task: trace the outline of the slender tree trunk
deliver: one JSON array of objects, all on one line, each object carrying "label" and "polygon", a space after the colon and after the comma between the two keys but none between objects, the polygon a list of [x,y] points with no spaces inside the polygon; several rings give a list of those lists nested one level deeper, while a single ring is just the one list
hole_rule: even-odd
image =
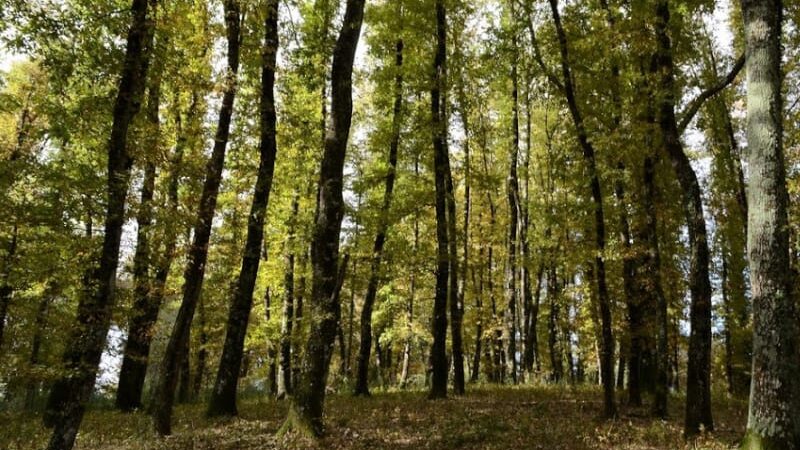
[{"label": "slender tree trunk", "polygon": [[361,313],[360,342],[359,352],[357,358],[357,376],[354,394],[369,396],[368,375],[369,364],[372,341],[372,312],[377,293],[384,247],[389,227],[389,215],[396,176],[397,157],[400,140],[402,113],[403,83],[402,67],[403,63],[403,40],[398,38],[395,48],[395,85],[393,113],[392,134],[388,156],[388,171],[386,175],[383,201],[380,211],[379,223],[373,247],[368,284]]},{"label": "slender tree trunk", "polygon": [[[153,283],[150,272],[152,264],[151,259],[151,234],[156,171],[155,155],[150,155],[146,160],[137,221],[137,242],[134,257],[133,275],[134,279],[134,299],[121,371],[116,396],[116,407],[124,411],[129,411],[141,407],[141,397],[151,338],[151,328],[158,313],[158,306],[151,304]],[[146,113],[149,126],[148,132],[151,137],[146,144],[152,148],[158,148],[160,131],[159,109],[160,103],[160,76],[155,76],[149,89],[147,109]]]},{"label": "slender tree trunk", "polygon": [[[34,323],[34,330],[29,361],[30,368],[36,370],[40,368],[41,362],[41,347],[46,333],[47,321],[50,305],[53,301],[57,290],[55,283],[51,281],[48,287],[39,303]],[[26,381],[25,409],[28,411],[34,410],[39,391],[40,377],[38,374]]]},{"label": "slender tree trunk", "polygon": [[[409,374],[413,337],[413,329],[414,307],[416,296],[417,272],[416,263],[412,269],[410,279],[410,291],[406,309],[407,319],[407,330],[408,335],[404,344],[403,359],[400,384],[402,388],[406,386]],[[415,212],[413,229],[414,231],[414,238],[413,245],[414,255],[416,255],[419,249],[419,211]],[[419,178],[419,156],[417,156],[414,163],[415,173],[415,177]]]},{"label": "slender tree trunk", "polygon": [[[194,377],[192,380],[192,388],[191,397],[196,399],[199,398],[203,387],[207,357],[208,353],[207,347],[209,338],[207,328],[206,312],[204,299],[201,297],[198,304],[198,321],[197,325],[199,333],[198,348],[194,373]],[[189,355],[189,345],[190,337],[187,337],[187,344],[184,352]],[[189,373],[188,362],[188,358],[183,359],[186,363],[186,373]]]},{"label": "slender tree trunk", "polygon": [[596,160],[594,147],[590,140],[583,121],[583,117],[578,107],[569,60],[568,49],[566,34],[563,28],[558,7],[558,0],[550,0],[551,10],[559,44],[564,92],[577,134],[578,139],[589,174],[589,185],[594,206],[595,236],[596,254],[594,263],[598,289],[598,299],[602,331],[601,352],[601,369],[603,382],[604,400],[604,416],[610,418],[617,416],[613,377],[614,343],[611,314],[611,303],[606,282],[605,263],[604,257],[606,237],[603,201]]},{"label": "slender tree trunk", "polygon": [[308,262],[308,252],[304,250],[301,254],[297,263],[299,275],[296,289],[294,291],[295,295],[294,306],[294,317],[293,321],[294,325],[292,333],[292,380],[298,380],[301,368],[302,356],[301,352],[303,340],[305,337],[305,331],[303,319],[304,315],[304,300],[306,293],[306,269]]},{"label": "slender tree trunk", "polygon": [[264,225],[272,184],[277,151],[276,138],[276,126],[277,122],[274,93],[276,58],[278,47],[278,0],[269,0],[265,6],[264,43],[262,51],[260,117],[260,163],[248,223],[247,235],[240,274],[234,291],[229,313],[225,340],[216,380],[207,411],[208,416],[237,415],[236,396],[244,349],[244,344],[250,312],[252,308],[253,294],[261,258]]},{"label": "slender tree trunk", "polygon": [[668,307],[661,280],[661,269],[656,206],[655,163],[654,159],[648,155],[644,162],[643,204],[646,216],[645,232],[647,249],[646,265],[649,282],[647,286],[651,292],[649,297],[654,300],[656,335],[654,398],[652,408],[653,416],[664,418],[669,414],[667,407],[669,388],[668,384],[669,356],[668,330],[669,324]]},{"label": "slender tree trunk", "polygon": [[295,230],[299,209],[299,195],[296,191],[292,205],[292,217],[289,221],[289,235],[286,246],[286,266],[284,270],[284,290],[280,336],[280,344],[278,374],[278,382],[276,394],[277,399],[283,399],[292,392],[292,344],[294,309],[294,285],[295,257],[294,250]]},{"label": "slender tree trunk", "polygon": [[357,258],[353,258],[351,274],[351,282],[350,295],[348,309],[349,314],[348,321],[347,351],[346,354],[346,376],[349,378],[352,374],[352,354],[354,330],[355,310],[355,291],[356,293],[355,285],[357,273]]},{"label": "slender tree trunk", "polygon": [[551,382],[558,383],[563,379],[563,369],[562,354],[558,339],[558,324],[560,320],[559,315],[560,305],[559,307],[560,286],[557,279],[556,269],[553,265],[548,271],[548,288],[549,308],[550,310],[548,318],[548,342],[551,364]]},{"label": "slender tree trunk", "polygon": [[797,415],[799,401],[797,341],[797,314],[793,288],[795,280],[789,268],[789,230],[787,213],[788,203],[783,144],[783,108],[781,94],[781,26],[783,7],[781,0],[742,0],[747,58],[747,127],[748,149],[747,156],[750,178],[747,188],[748,218],[748,251],[754,315],[753,360],[747,435],[742,445],[743,449],[785,449],[800,448],[800,420]]},{"label": "slender tree trunk", "polygon": [[[453,380],[453,391],[455,395],[463,395],[465,391],[465,378],[462,331],[463,313],[463,304],[460,299],[458,277],[459,273],[457,248],[458,244],[455,193],[448,153],[446,172],[448,232],[449,276],[448,301],[450,314],[452,357],[454,375]],[[446,106],[446,96],[443,94],[443,108]],[[443,117],[447,117],[445,113],[443,109]]]},{"label": "slender tree trunk", "polygon": [[691,254],[690,280],[691,304],[690,312],[691,328],[689,343],[687,377],[687,397],[694,400],[686,403],[686,413],[684,431],[685,435],[694,435],[702,429],[713,430],[713,420],[711,410],[710,374],[711,354],[711,289],[709,277],[709,252],[700,185],[691,164],[682,147],[675,117],[675,103],[674,70],[671,45],[668,29],[670,17],[668,0],[658,0],[656,7],[656,18],[655,27],[658,44],[658,50],[654,63],[654,71],[660,75],[658,93],[657,119],[661,132],[662,146],[668,155],[683,191]]},{"label": "slender tree trunk", "polygon": [[146,80],[154,26],[153,16],[156,4],[155,0],[134,0],[131,7],[132,20],[127,39],[127,46],[115,103],[108,149],[107,175],[107,205],[103,243],[99,264],[93,269],[88,277],[88,283],[79,301],[76,327],[72,330],[63,358],[68,373],[57,381],[48,400],[48,413],[45,419],[54,429],[48,445],[49,450],[71,449],[84,414],[85,404],[93,390],[96,371],[99,364],[110,322],[113,303],[116,277],[128,186],[133,158],[128,152],[127,143],[129,126],[138,112]]},{"label": "slender tree trunk", "polygon": [[529,349],[531,365],[528,372],[536,371],[537,373],[541,371],[541,358],[538,345],[538,320],[540,305],[544,271],[544,264],[540,263],[537,272],[536,282],[537,286],[533,298],[530,315],[528,330],[526,337],[526,349]]},{"label": "slender tree trunk", "polygon": [[10,305],[14,290],[10,282],[10,276],[14,260],[16,257],[18,242],[18,225],[15,223],[12,230],[12,235],[7,248],[3,263],[3,271],[0,275],[0,351],[2,346],[5,323],[7,319],[8,309]]},{"label": "slender tree trunk", "polygon": [[[517,278],[518,271],[517,260],[518,247],[517,234],[519,223],[520,203],[519,198],[519,182],[517,174],[519,147],[519,121],[517,39],[515,30],[512,40],[513,53],[511,73],[512,83],[512,126],[513,140],[509,155],[509,172],[506,185],[509,210],[508,235],[508,257],[506,271],[507,331],[509,335],[508,346],[508,351],[511,362],[511,378],[513,383],[517,384],[517,361],[516,356],[517,320],[517,302],[519,296]],[[511,6],[511,13],[514,18],[514,10],[512,1]]]},{"label": "slender tree trunk", "polygon": [[342,198],[343,178],[343,168],[352,117],[352,80],[353,64],[362,24],[365,0],[347,0],[342,29],[334,49],[331,76],[331,125],[326,136],[320,172],[318,203],[311,255],[313,272],[312,293],[310,301],[312,322],[299,379],[295,387],[286,427],[294,427],[306,434],[318,436],[323,433],[322,415],[328,371],[340,313],[340,306],[335,296],[338,269],[339,237],[344,207]]},{"label": "slender tree trunk", "polygon": [[[269,393],[274,396],[277,391],[277,347],[274,341],[268,339],[267,344],[268,372],[268,377],[267,375]],[[271,301],[271,291],[270,286],[266,288],[264,297],[265,313],[265,319],[267,324],[271,319],[271,310],[272,306]]]},{"label": "slender tree trunk", "polygon": [[223,96],[212,154],[206,168],[206,176],[201,196],[197,219],[194,230],[194,239],[189,250],[188,260],[184,275],[183,299],[165,351],[154,398],[153,416],[156,432],[160,435],[171,435],[171,421],[173,401],[177,382],[178,368],[181,358],[181,353],[188,339],[192,320],[201,292],[208,251],[209,241],[219,188],[221,181],[237,85],[237,77],[239,65],[240,33],[240,8],[238,0],[223,0],[228,48],[227,61],[228,65]]},{"label": "slender tree trunk", "polygon": [[[472,369],[469,382],[474,383],[478,381],[480,373],[480,364],[482,355],[483,337],[483,322],[484,318],[483,307],[485,265],[481,263],[479,271],[479,278],[477,284],[476,300],[475,308],[477,316],[475,338],[475,350],[473,354]],[[479,247],[478,260],[483,262],[485,253],[483,244]],[[474,278],[474,266],[473,268],[473,280]],[[480,215],[478,222],[480,224]]]},{"label": "slender tree trunk", "polygon": [[446,112],[442,104],[442,92],[445,88],[446,78],[446,11],[443,0],[435,0],[437,43],[434,65],[434,79],[431,91],[431,107],[433,134],[437,251],[436,281],[432,328],[433,340],[431,351],[432,380],[429,398],[446,398],[448,368],[446,352],[447,314],[448,285],[449,277],[449,242],[447,208],[447,195],[446,182],[449,157],[446,142]]}]

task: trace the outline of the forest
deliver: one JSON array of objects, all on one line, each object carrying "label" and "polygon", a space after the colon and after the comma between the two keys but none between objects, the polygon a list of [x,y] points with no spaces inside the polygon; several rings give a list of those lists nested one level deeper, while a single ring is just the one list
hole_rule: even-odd
[{"label": "forest", "polygon": [[800,1],[786,0],[0,0],[0,449],[657,449],[800,450],[800,316],[797,303],[800,253]]}]

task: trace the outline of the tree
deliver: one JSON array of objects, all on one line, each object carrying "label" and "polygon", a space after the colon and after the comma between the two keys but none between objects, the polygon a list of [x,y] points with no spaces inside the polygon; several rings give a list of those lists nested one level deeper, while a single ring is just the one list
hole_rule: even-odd
[{"label": "tree", "polygon": [[276,138],[276,115],[274,93],[276,58],[278,47],[278,0],[271,0],[265,5],[264,46],[262,51],[260,117],[260,161],[248,224],[247,237],[240,274],[235,287],[228,317],[227,331],[218,373],[208,409],[208,415],[236,415],[236,394],[244,348],[244,341],[253,300],[253,292],[260,263],[266,210],[268,206],[277,151]]},{"label": "tree", "polygon": [[799,399],[796,373],[798,369],[796,307],[794,293],[794,279],[789,268],[789,245],[787,207],[788,202],[783,147],[783,108],[781,94],[781,26],[783,7],[782,0],[753,1],[743,0],[741,4],[743,13],[747,61],[747,146],[746,159],[749,169],[749,181],[747,185],[748,217],[748,251],[753,304],[753,367],[747,432],[742,449],[800,448],[800,425],[796,413]]},{"label": "tree", "polygon": [[310,305],[311,326],[300,372],[294,391],[285,429],[292,427],[306,434],[319,437],[323,432],[322,417],[327,377],[340,314],[340,306],[336,292],[338,273],[339,236],[343,214],[343,169],[352,118],[352,81],[353,65],[362,25],[364,9],[364,0],[348,0],[346,6],[341,30],[334,49],[331,73],[331,123],[325,138],[318,185],[318,198],[311,253],[312,267],[312,291]]},{"label": "tree", "polygon": [[437,248],[436,281],[432,331],[433,337],[430,360],[432,376],[429,399],[446,398],[448,366],[446,352],[447,314],[448,293],[451,267],[450,263],[447,194],[447,180],[449,176],[449,156],[447,146],[447,126],[446,101],[442,100],[446,84],[446,10],[443,0],[435,0],[435,7],[437,40],[434,62],[434,72],[431,93],[431,114],[434,156],[435,201]]},{"label": "tree", "polygon": [[562,25],[557,0],[550,0],[551,11],[557,34],[561,60],[562,80],[559,84],[566,98],[572,119],[588,170],[589,183],[594,207],[594,225],[596,253],[594,260],[602,332],[600,368],[604,394],[604,416],[613,417],[617,415],[614,393],[613,367],[614,355],[614,342],[611,321],[611,308],[606,279],[604,255],[606,242],[605,219],[602,194],[598,173],[594,146],[589,139],[581,111],[578,106],[569,59],[568,44],[565,32]]},{"label": "tree", "polygon": [[237,0],[224,0],[224,7],[227,43],[227,72],[225,76],[225,88],[220,109],[213,151],[206,167],[206,175],[194,230],[194,238],[189,250],[187,265],[184,274],[183,299],[165,351],[153,400],[153,415],[155,430],[161,435],[171,434],[171,418],[174,395],[178,380],[178,369],[188,343],[190,327],[201,292],[208,251],[208,246],[225,157],[237,85],[237,76],[239,67],[240,35],[240,6]]},{"label": "tree", "polygon": [[[381,206],[378,229],[374,240],[370,270],[370,275],[361,315],[361,334],[359,352],[357,356],[357,374],[355,390],[355,395],[369,395],[368,376],[369,361],[372,343],[372,311],[377,291],[383,253],[389,225],[389,216],[396,175],[398,149],[400,142],[402,105],[403,97],[403,41],[400,37],[395,44],[395,87],[392,126],[392,132],[387,162],[388,164],[383,201]],[[402,15],[402,7],[398,5],[398,14]]]},{"label": "tree", "polygon": [[[155,158],[151,156],[145,160],[144,178],[141,190],[139,208],[137,215],[137,241],[134,258],[134,311],[130,321],[129,329],[116,397],[116,406],[123,411],[129,411],[140,407],[142,391],[150,346],[151,328],[157,316],[159,305],[151,304],[152,298],[151,292],[152,282],[150,273],[151,263],[151,247],[150,238],[152,234],[153,210],[153,200],[157,171]],[[159,117],[160,97],[160,76],[156,75],[149,88],[147,109],[146,113],[151,139],[147,143],[156,149],[159,144],[160,121]]]},{"label": "tree", "polygon": [[93,389],[95,376],[108,332],[114,298],[114,291],[128,186],[133,159],[127,147],[129,127],[139,110],[147,76],[150,48],[152,44],[156,0],[134,0],[131,6],[131,25],[128,32],[125,56],[114,106],[111,134],[108,142],[107,181],[107,204],[103,244],[99,262],[88,274],[78,309],[77,325],[71,333],[68,346],[63,355],[64,362],[69,372],[53,386],[48,402],[48,422],[54,429],[47,448],[52,450],[72,449],[85,409],[85,405]]}]

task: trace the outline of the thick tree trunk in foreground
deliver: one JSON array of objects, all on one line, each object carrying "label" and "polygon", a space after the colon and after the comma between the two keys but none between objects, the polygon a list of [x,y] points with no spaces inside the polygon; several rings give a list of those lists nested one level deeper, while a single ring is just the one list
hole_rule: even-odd
[{"label": "thick tree trunk in foreground", "polygon": [[395,86],[392,129],[392,134],[388,157],[388,171],[386,175],[383,202],[381,207],[378,228],[374,242],[368,284],[361,313],[360,342],[359,352],[357,356],[357,375],[354,395],[369,395],[368,374],[370,355],[372,343],[372,312],[377,293],[384,247],[389,227],[389,215],[396,176],[397,157],[400,140],[403,87],[402,65],[403,61],[403,39],[396,41],[395,58]]},{"label": "thick tree trunk in foreground", "polygon": [[310,316],[312,320],[301,369],[294,391],[286,426],[295,428],[306,434],[320,436],[323,432],[323,407],[329,366],[340,315],[340,305],[335,294],[338,271],[339,237],[344,207],[342,195],[343,183],[343,169],[352,117],[352,76],[354,59],[360,35],[364,9],[364,0],[348,0],[341,30],[334,49],[331,76],[331,124],[326,135],[320,172],[317,213],[313,236],[311,257],[313,273],[310,307]]},{"label": "thick tree trunk in foreground", "polygon": [[266,11],[264,27],[265,37],[262,51],[260,117],[260,163],[248,221],[247,234],[241,269],[233,295],[228,318],[226,335],[216,380],[207,411],[208,416],[229,415],[237,415],[236,396],[243,355],[246,332],[253,301],[253,294],[262,251],[263,231],[272,183],[277,152],[276,137],[276,128],[277,122],[274,93],[276,58],[278,47],[278,10],[279,0],[269,0],[265,6]]},{"label": "thick tree trunk in foreground", "polygon": [[681,144],[675,113],[674,65],[668,28],[670,17],[669,6],[667,0],[659,0],[656,6],[656,20],[655,27],[658,46],[654,69],[659,75],[657,92],[659,101],[656,107],[658,125],[661,131],[661,145],[669,157],[683,191],[684,202],[691,252],[691,262],[689,282],[691,295],[691,331],[689,342],[687,377],[687,397],[693,401],[687,401],[684,429],[685,435],[695,435],[702,428],[713,431],[713,421],[711,411],[710,371],[711,357],[711,289],[709,277],[709,250],[702,201],[702,193],[697,177]]},{"label": "thick tree trunk in foreground", "polygon": [[558,0],[550,0],[551,10],[558,37],[559,44],[564,92],[577,135],[589,173],[589,185],[594,206],[594,216],[596,255],[594,260],[601,324],[601,375],[603,383],[604,399],[604,416],[609,418],[617,416],[614,387],[614,341],[612,328],[611,307],[606,279],[604,255],[605,251],[606,237],[603,201],[596,160],[594,147],[590,140],[583,121],[583,117],[578,107],[569,60],[567,38],[561,22],[560,14],[558,8]]},{"label": "thick tree trunk in foreground", "polygon": [[442,100],[446,79],[446,11],[442,0],[436,0],[435,4],[437,43],[434,64],[434,78],[431,93],[431,107],[433,134],[437,254],[436,279],[432,331],[433,339],[430,358],[432,377],[429,398],[445,398],[447,394],[448,364],[446,350],[448,287],[450,266],[447,200],[448,152],[446,139],[446,113]]},{"label": "thick tree trunk in foreground", "polygon": [[[155,155],[149,155],[146,161],[137,220],[137,242],[134,257],[134,298],[124,356],[116,396],[116,407],[124,411],[129,411],[141,407],[141,398],[151,339],[151,328],[158,314],[158,305],[152,305],[151,254],[151,234],[156,173]],[[150,139],[145,141],[150,148],[157,148],[160,129],[159,111],[160,101],[160,80],[156,77],[150,88],[148,95],[147,115]]]},{"label": "thick tree trunk in foreground", "polygon": [[129,126],[139,110],[146,79],[153,34],[154,22],[152,17],[156,4],[156,0],[134,0],[131,7],[131,26],[128,33],[126,52],[113,111],[113,119],[108,148],[107,175],[107,208],[105,222],[105,231],[99,264],[92,270],[78,306],[77,325],[71,332],[63,357],[67,374],[57,381],[48,400],[48,414],[54,429],[48,445],[49,450],[72,449],[85,409],[85,404],[93,390],[96,372],[105,343],[111,317],[116,277],[128,186],[133,159],[129,153],[127,141]]},{"label": "thick tree trunk in foreground", "polygon": [[742,449],[800,449],[800,420],[798,416],[798,395],[797,314],[793,288],[793,276],[789,268],[789,230],[787,214],[788,200],[783,149],[783,107],[781,97],[781,25],[783,6],[781,0],[742,0],[747,55],[747,123],[749,182],[747,187],[748,219],[748,249],[754,320],[752,377],[747,432]]},{"label": "thick tree trunk in foreground", "polygon": [[207,257],[210,234],[217,201],[217,195],[221,181],[237,84],[237,76],[239,65],[240,29],[240,8],[237,0],[224,0],[224,6],[228,52],[227,57],[228,69],[212,154],[206,168],[206,176],[200,201],[197,219],[194,230],[194,239],[189,250],[188,260],[184,275],[183,299],[165,351],[154,398],[153,410],[154,426],[159,435],[171,435],[171,420],[174,395],[178,379],[178,366],[182,358],[182,354],[188,340],[193,317],[201,292]]}]

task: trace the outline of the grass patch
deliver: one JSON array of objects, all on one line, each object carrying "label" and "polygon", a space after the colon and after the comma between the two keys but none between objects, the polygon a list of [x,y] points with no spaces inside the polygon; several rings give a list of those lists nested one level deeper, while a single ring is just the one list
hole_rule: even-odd
[{"label": "grass patch", "polygon": [[[746,419],[746,401],[723,398],[716,399],[714,405],[716,430],[690,442],[682,440],[682,427],[684,398],[671,397],[669,420],[659,420],[648,417],[646,408],[628,408],[622,405],[620,419],[613,421],[601,421],[601,391],[593,387],[568,388],[563,386],[511,387],[480,386],[469,389],[467,395],[442,401],[427,401],[424,392],[388,392],[375,395],[371,398],[354,398],[347,395],[330,395],[326,405],[327,436],[316,442],[305,439],[293,432],[277,438],[276,432],[286,419],[287,402],[251,398],[241,401],[239,418],[224,420],[204,418],[204,405],[179,405],[174,416],[173,436],[161,440],[153,434],[150,417],[140,412],[127,414],[106,410],[90,411],[86,416],[75,448],[84,450],[162,450],[333,449],[371,450],[390,449],[512,449],[517,448],[554,450],[625,449],[697,449],[718,450],[735,448],[743,435]],[[38,415],[5,412],[0,414],[0,450],[29,450],[43,448],[49,436]]]}]

